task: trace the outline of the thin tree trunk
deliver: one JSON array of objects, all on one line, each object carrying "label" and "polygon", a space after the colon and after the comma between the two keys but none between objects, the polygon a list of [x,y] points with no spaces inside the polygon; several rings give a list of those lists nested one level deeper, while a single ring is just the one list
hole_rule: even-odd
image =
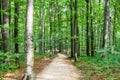
[{"label": "thin tree trunk", "polygon": [[45,39],[46,41],[45,32],[45,25],[46,27],[45,22],[45,14],[44,16],[44,27],[43,31],[44,29],[43,34],[43,53],[45,53],[46,49],[46,42]]},{"label": "thin tree trunk", "polygon": [[[2,13],[1,11],[0,14],[0,50],[4,49],[2,47],[2,39],[3,41],[2,36]],[[0,10],[2,11],[2,0],[0,0]]]},{"label": "thin tree trunk", "polygon": [[52,50],[52,2],[50,0],[49,7],[49,16],[50,28],[50,53],[54,52]]},{"label": "thin tree trunk", "polygon": [[89,0],[86,0],[86,53],[88,57],[90,55],[89,50],[90,50],[89,45]]},{"label": "thin tree trunk", "polygon": [[[56,32],[56,2],[54,5],[54,32]],[[56,52],[56,34],[54,34],[54,38],[55,36],[54,41],[54,55]]]},{"label": "thin tree trunk", "polygon": [[78,13],[77,9],[78,5],[77,2],[78,4],[78,0],[75,0],[75,4],[74,9],[75,7],[74,20],[74,37],[75,35],[74,42],[74,50],[75,54],[74,52],[75,61],[79,60],[78,59],[79,49],[80,51],[79,46],[80,46],[79,43],[79,34],[78,21]]},{"label": "thin tree trunk", "polygon": [[73,0],[70,0],[70,20],[71,32],[71,57],[74,57],[74,38],[73,40],[74,33],[73,20],[73,14],[72,16],[73,12],[73,8],[72,5],[73,7],[72,3],[73,5]]},{"label": "thin tree trunk", "polygon": [[90,27],[91,31],[90,29],[91,33],[91,56],[94,56],[94,33],[93,29],[94,31],[93,24],[93,9],[92,6],[93,6],[92,2],[93,4],[92,0],[90,0],[90,8],[91,20],[91,24],[90,22],[91,29]]},{"label": "thin tree trunk", "polygon": [[114,17],[113,30],[113,43],[115,47],[116,43],[116,28],[117,30],[116,23],[116,17],[117,19],[116,12],[116,8],[114,6]]},{"label": "thin tree trunk", "polygon": [[113,33],[112,22],[111,23],[112,20],[110,16],[109,27],[109,41],[110,47],[110,51],[112,54],[114,49],[113,48]]},{"label": "thin tree trunk", "polygon": [[18,38],[18,24],[19,12],[19,4],[15,2],[15,11],[14,22],[15,20],[14,25],[14,32],[15,44],[15,51],[13,52],[18,53],[19,51]]},{"label": "thin tree trunk", "polygon": [[40,25],[39,28],[40,26],[39,37],[39,41],[40,39],[39,44],[39,53],[43,53],[43,6],[44,8],[43,2],[44,1],[40,0],[40,12],[39,10],[40,17],[39,15],[40,19],[40,23],[39,21]]},{"label": "thin tree trunk", "polygon": [[[15,42],[14,51],[15,53],[19,53],[19,49],[18,38],[18,24],[19,12],[19,4],[15,2],[15,10],[14,23],[14,36]],[[16,60],[16,64],[19,64],[19,58],[17,56]]]},{"label": "thin tree trunk", "polygon": [[66,44],[65,42],[66,48],[66,54],[68,54],[69,53],[68,48],[68,33],[69,27],[68,28],[69,24],[68,20],[69,22],[68,16],[68,12],[66,10],[66,20],[67,18],[66,26],[67,24],[66,29]]}]

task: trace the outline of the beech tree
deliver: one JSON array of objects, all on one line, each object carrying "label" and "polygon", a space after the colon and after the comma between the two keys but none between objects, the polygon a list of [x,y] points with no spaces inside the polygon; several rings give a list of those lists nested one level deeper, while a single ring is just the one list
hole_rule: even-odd
[{"label": "beech tree", "polygon": [[74,9],[75,9],[74,18],[74,37],[75,35],[74,42],[74,53],[75,61],[79,60],[78,59],[79,51],[80,50],[79,47],[80,46],[79,43],[79,34],[78,21],[78,13],[77,9],[78,5],[78,0],[75,0],[75,4]]},{"label": "beech tree", "polygon": [[[2,31],[2,37],[3,37],[3,49],[5,52],[9,51],[9,1],[8,0],[3,0],[3,2],[2,2],[2,9],[7,12],[6,13],[3,13],[3,31]],[[7,14],[6,14],[7,13]]]},{"label": "beech tree", "polygon": [[[2,42],[2,12],[0,12],[0,42]],[[2,0],[0,0],[0,10],[2,10]],[[2,43],[0,43],[0,48],[2,51]]]},{"label": "beech tree", "polygon": [[[22,61],[25,65],[24,61],[26,57],[26,69],[25,71],[26,73],[23,79],[30,79],[32,80],[34,77],[34,72],[33,68],[34,62],[34,52],[35,54],[35,58],[40,56],[40,58],[44,56],[45,60],[47,56],[51,56],[55,54],[56,53],[66,53],[71,58],[75,61],[79,61],[83,59],[83,56],[86,57],[85,59],[90,57],[95,59],[100,56],[105,57],[105,58],[114,56],[114,55],[111,54],[115,54],[116,57],[113,58],[117,58],[116,54],[119,53],[120,49],[120,41],[119,43],[120,37],[119,38],[120,32],[120,10],[119,3],[120,5],[120,0],[59,0],[35,0],[37,1],[31,0],[0,0],[0,70],[3,69],[3,73],[8,66],[10,70],[11,69],[20,67],[19,65]],[[34,5],[34,10],[33,8]],[[27,15],[26,13],[27,10]],[[112,60],[114,59],[109,59]]]},{"label": "beech tree", "polygon": [[26,50],[26,73],[23,79],[24,80],[35,80],[35,77],[33,69],[34,65],[34,53],[33,38],[33,6],[34,0],[27,0],[27,12],[26,16],[27,14],[26,18],[26,22],[25,35]]},{"label": "beech tree", "polygon": [[105,9],[104,14],[105,12],[104,19],[104,28],[103,33],[104,31],[103,40],[103,48],[106,49],[107,49],[108,45],[108,33],[109,35],[108,30],[110,22],[110,1],[109,0],[105,0]]}]

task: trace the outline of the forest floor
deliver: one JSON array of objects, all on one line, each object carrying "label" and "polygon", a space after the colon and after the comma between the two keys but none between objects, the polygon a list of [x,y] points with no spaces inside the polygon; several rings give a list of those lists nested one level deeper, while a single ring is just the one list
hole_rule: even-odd
[{"label": "forest floor", "polygon": [[45,67],[43,71],[37,75],[36,80],[82,80],[83,78],[83,76],[79,76],[82,74],[80,74],[75,66],[73,66],[72,61],[68,59],[68,56],[62,54],[58,54],[57,57],[55,57],[49,65]]},{"label": "forest floor", "polygon": [[[35,58],[34,70],[36,75],[36,80],[63,80],[61,79],[66,80],[83,80],[84,77],[82,75],[81,77],[80,70],[77,69],[73,64],[72,60],[69,59],[69,57],[63,54],[57,54],[56,56],[49,58]],[[19,80],[24,76],[25,72],[24,70],[25,66],[23,66],[19,68],[8,73],[9,72],[5,72],[3,75],[4,79],[2,80]]]},{"label": "forest floor", "polygon": [[[21,80],[21,79],[24,75],[25,73],[24,68],[25,70],[25,66],[23,66],[15,70],[8,73],[9,72],[5,72],[3,75],[4,79],[2,80]],[[44,68],[44,67],[48,66],[48,65],[51,61],[53,59],[49,58],[41,58],[37,57],[39,58],[35,58],[34,70],[36,75],[41,72]]]}]

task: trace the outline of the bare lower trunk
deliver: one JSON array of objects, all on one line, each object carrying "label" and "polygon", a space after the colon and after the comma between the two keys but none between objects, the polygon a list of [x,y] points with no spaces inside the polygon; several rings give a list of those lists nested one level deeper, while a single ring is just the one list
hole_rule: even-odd
[{"label": "bare lower trunk", "polygon": [[26,25],[25,37],[26,47],[26,56],[27,54],[26,59],[26,73],[23,79],[24,80],[35,80],[33,68],[34,64],[34,53],[33,38],[33,6],[34,0],[28,0],[27,3],[27,10]]},{"label": "bare lower trunk", "polygon": [[49,16],[50,28],[50,52],[52,55],[53,50],[52,52],[52,2],[50,0],[49,7]]},{"label": "bare lower trunk", "polygon": [[106,49],[107,49],[108,45],[107,43],[108,41],[108,30],[110,19],[110,4],[109,0],[105,0],[105,15],[104,24],[104,28],[103,32],[104,30],[103,41],[103,48]]},{"label": "bare lower trunk", "polygon": [[74,0],[70,0],[70,21],[71,33],[71,57],[74,57],[74,38],[73,40],[74,33],[73,20],[73,6],[72,8],[73,4],[72,5],[73,1]]},{"label": "bare lower trunk", "polygon": [[89,47],[89,0],[86,0],[86,53],[88,57],[90,55],[89,50],[90,50]]},{"label": "bare lower trunk", "polygon": [[[9,39],[8,41],[9,37],[9,15],[4,13],[3,16],[3,30],[2,34],[3,32],[2,38],[3,36],[3,47],[5,52],[9,51],[9,41],[8,43]],[[4,10],[9,13],[9,1],[7,0],[3,0],[3,10]]]},{"label": "bare lower trunk", "polygon": [[110,18],[109,27],[109,40],[110,48],[110,52],[113,53],[113,30],[111,20]]}]

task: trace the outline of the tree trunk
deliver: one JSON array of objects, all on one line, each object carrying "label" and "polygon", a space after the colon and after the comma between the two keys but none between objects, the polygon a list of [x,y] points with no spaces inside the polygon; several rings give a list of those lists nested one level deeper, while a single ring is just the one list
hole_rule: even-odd
[{"label": "tree trunk", "polygon": [[26,57],[26,73],[23,79],[24,80],[35,80],[33,68],[34,64],[34,53],[33,38],[33,6],[34,0],[27,0],[27,12],[26,23],[26,27],[24,28],[26,28],[25,32],[25,36],[26,48],[26,52],[27,56]]},{"label": "tree trunk", "polygon": [[114,6],[114,17],[113,30],[113,43],[115,47],[116,43],[116,28],[117,30],[116,23],[116,17],[117,19],[116,12],[116,8]]},{"label": "tree trunk", "polygon": [[89,50],[90,50],[89,45],[89,0],[86,0],[86,53],[88,57],[90,55]]},{"label": "tree trunk", "polygon": [[50,52],[52,55],[53,50],[52,52],[52,2],[50,0],[49,7],[49,16],[50,28]]},{"label": "tree trunk", "polygon": [[110,4],[109,0],[105,0],[105,15],[104,19],[105,17],[104,22],[104,28],[103,33],[104,31],[103,40],[103,48],[106,49],[107,49],[108,45],[107,43],[108,41],[108,29],[110,21]]},{"label": "tree trunk", "polygon": [[91,18],[91,22],[90,23],[91,29],[90,27],[91,31],[90,29],[91,33],[91,56],[94,56],[94,34],[93,21],[93,11],[92,6],[93,6],[92,2],[93,4],[92,0],[90,0],[90,11],[91,17],[90,15]]},{"label": "tree trunk", "polygon": [[73,4],[73,0],[70,0],[70,20],[71,32],[71,57],[74,57],[74,38],[73,40],[74,33],[73,20],[73,14],[72,16],[73,12],[73,6],[72,8]]},{"label": "tree trunk", "polygon": [[[4,13],[3,14],[3,33],[2,31],[3,35],[2,33],[3,41],[3,49],[5,52],[9,51],[9,41],[8,43],[9,39],[9,15]],[[7,0],[3,0],[3,10],[7,12],[8,14],[9,12],[9,1]]]},{"label": "tree trunk", "polygon": [[74,56],[76,62],[78,60],[79,48],[79,34],[78,21],[78,13],[77,9],[78,5],[78,0],[75,0],[75,4],[74,7],[75,11],[74,16],[74,37],[75,35],[74,42]]},{"label": "tree trunk", "polygon": [[[15,42],[14,51],[15,53],[19,53],[19,49],[18,40],[18,24],[19,12],[19,4],[15,2],[15,10],[14,23],[14,36]],[[16,60],[16,64],[19,64],[19,58],[17,56]]]},{"label": "tree trunk", "polygon": [[[0,50],[2,50],[3,49],[2,44],[2,39],[3,41],[2,36],[2,12],[0,12]],[[0,10],[2,10],[2,0],[0,0]]]},{"label": "tree trunk", "polygon": [[68,12],[66,10],[66,20],[67,18],[66,26],[67,24],[66,29],[66,41],[65,39],[66,44],[65,42],[66,48],[66,54],[69,54],[68,45],[68,36],[69,32],[68,34],[69,27],[67,26],[69,26],[69,22],[67,21],[69,21],[68,16]]},{"label": "tree trunk", "polygon": [[19,5],[16,1],[15,3],[15,10],[14,23],[14,32],[15,44],[15,51],[13,52],[18,53],[19,51],[18,38],[18,24],[19,12]]},{"label": "tree trunk", "polygon": [[114,49],[113,48],[113,31],[112,24],[112,20],[110,16],[109,27],[109,41],[110,47],[110,51],[112,54]]},{"label": "tree trunk", "polygon": [[[57,13],[56,8],[56,2],[54,5],[54,32],[56,32],[56,11]],[[55,36],[54,41],[54,55],[56,52],[56,34],[54,34],[54,38]]]}]

